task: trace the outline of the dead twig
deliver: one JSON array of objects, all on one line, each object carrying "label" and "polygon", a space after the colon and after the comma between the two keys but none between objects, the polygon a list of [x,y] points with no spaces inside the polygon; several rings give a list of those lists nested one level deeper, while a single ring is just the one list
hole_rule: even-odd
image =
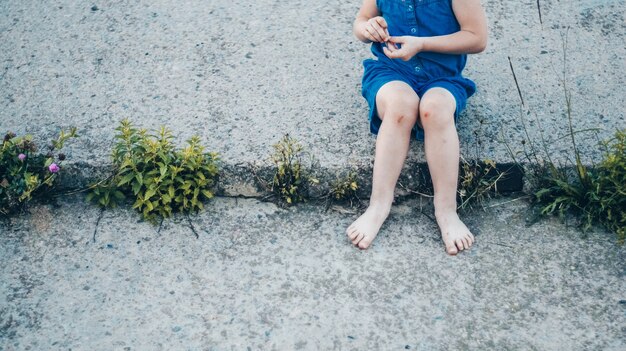
[{"label": "dead twig", "polygon": [[525,195],[514,199],[502,202],[488,206],[485,207],[487,208],[491,208],[501,206],[510,203],[518,201],[522,199],[526,199],[532,197],[529,195]]},{"label": "dead twig", "polygon": [[508,59],[510,66],[511,71],[514,79],[519,96],[521,100],[522,106],[526,107],[525,106],[525,105],[520,87],[519,86],[518,81],[516,77],[512,63],[510,56],[508,56]]}]

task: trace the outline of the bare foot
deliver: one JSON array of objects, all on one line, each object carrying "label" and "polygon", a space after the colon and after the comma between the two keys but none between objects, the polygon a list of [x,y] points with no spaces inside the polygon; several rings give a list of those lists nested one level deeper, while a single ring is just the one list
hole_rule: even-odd
[{"label": "bare foot", "polygon": [[382,210],[378,208],[370,206],[365,212],[346,229],[346,233],[354,245],[356,245],[361,249],[367,249],[370,245],[377,235],[383,223],[389,214],[389,210]]},{"label": "bare foot", "polygon": [[445,245],[446,251],[449,255],[455,255],[460,251],[468,249],[471,247],[475,240],[474,236],[469,230],[465,224],[461,221],[456,212],[453,211],[436,216],[436,217],[442,236]]}]

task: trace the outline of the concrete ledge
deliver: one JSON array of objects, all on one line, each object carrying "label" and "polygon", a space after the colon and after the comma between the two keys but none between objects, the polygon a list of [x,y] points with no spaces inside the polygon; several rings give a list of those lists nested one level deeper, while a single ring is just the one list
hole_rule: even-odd
[{"label": "concrete ledge", "polygon": [[[261,166],[252,164],[236,164],[221,162],[216,191],[217,196],[226,196],[262,197],[268,194],[264,181],[271,181],[276,168],[268,165]],[[310,187],[310,197],[319,197],[328,193],[330,184],[338,178],[345,176],[349,172],[355,172],[359,187],[359,196],[363,198],[369,197],[371,187],[372,165],[363,165],[332,168],[315,167],[310,174],[319,180],[321,184]],[[57,186],[60,190],[73,190],[87,187],[94,182],[105,179],[112,173],[112,164],[95,165],[87,162],[66,162],[59,176]],[[431,190],[431,182],[427,164],[423,163],[408,163],[404,169],[398,182],[403,186],[398,186],[398,194],[409,194],[405,189],[427,192]],[[523,190],[524,180],[524,173],[523,168],[515,164],[497,164],[497,171],[505,174],[497,183],[498,191],[504,193],[519,191]]]},{"label": "concrete ledge", "polygon": [[[94,11],[93,5],[66,0],[52,3],[31,0],[0,2],[0,130],[33,135],[41,144],[69,126],[77,126],[81,137],[67,145],[67,172],[60,180],[64,188],[80,187],[106,174],[115,127],[127,117],[137,126],[153,130],[164,124],[171,129],[179,144],[196,133],[208,150],[218,152],[224,160],[219,194],[257,196],[260,188],[249,174],[249,163],[267,169],[271,145],[287,133],[298,139],[319,162],[320,177],[323,182],[348,169],[356,168],[366,190],[374,152],[374,138],[369,133],[366,104],[360,95],[363,60],[371,56],[368,46],[354,40],[350,28],[361,1],[287,2],[224,0],[194,2],[193,11],[172,1],[137,1],[130,3],[99,1]],[[624,109],[616,105],[626,94],[623,58],[626,57],[624,14],[626,10],[625,0],[541,1],[541,23],[536,1],[484,0],[491,34],[486,52],[469,56],[464,75],[476,82],[479,90],[470,100],[458,123],[462,152],[471,159],[490,159],[505,167],[514,163],[502,141],[506,139],[514,153],[524,150],[523,140],[541,141],[541,134],[547,137],[553,160],[571,167],[571,144],[564,136],[568,131],[561,70],[567,65],[566,83],[572,94],[572,117],[575,131],[596,128],[599,140],[609,138],[615,129],[625,127]],[[425,157],[420,143],[413,143],[402,180],[408,186],[427,183],[422,178]],[[592,133],[579,134],[579,147],[587,165],[602,155]],[[509,63],[513,64],[524,103],[523,109]],[[511,189],[518,189],[523,180],[519,171],[513,176]],[[568,32],[567,63],[563,62],[563,39]]]}]

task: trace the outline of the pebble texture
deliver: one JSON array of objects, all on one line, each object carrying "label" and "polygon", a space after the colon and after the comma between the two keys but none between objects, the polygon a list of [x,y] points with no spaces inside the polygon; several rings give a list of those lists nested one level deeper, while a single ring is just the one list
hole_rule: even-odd
[{"label": "pebble texture", "polygon": [[42,205],[32,207],[30,212],[0,225],[0,350],[293,350],[623,350],[626,346],[625,247],[615,244],[614,235],[600,231],[585,235],[552,219],[528,227],[524,225],[527,206],[523,201],[493,200],[487,210],[466,217],[478,240],[473,249],[454,258],[446,255],[435,225],[419,209],[429,214],[430,206],[412,200],[396,206],[371,250],[360,251],[349,243],[343,231],[356,215],[323,210],[322,206],[306,205],[286,210],[253,199],[219,198],[207,205],[207,210],[189,218],[180,215],[157,226],[139,221],[136,213],[121,209],[102,212],[95,207],[84,207],[80,196],[65,198],[58,207]]},{"label": "pebble texture", "polygon": [[[167,124],[180,142],[197,133],[209,149],[221,153],[229,184],[224,185],[227,194],[254,194],[253,179],[245,165],[268,165],[271,146],[286,132],[298,138],[319,162],[319,168],[329,174],[355,167],[363,177],[370,177],[375,138],[368,131],[366,103],[359,93],[363,59],[370,57],[369,46],[358,42],[350,31],[361,1],[243,1],[239,0],[187,1],[99,1],[94,3],[70,1],[0,1],[0,129],[34,134],[38,140],[47,141],[65,126],[76,125],[82,137],[68,145],[70,175],[61,180],[65,186],[78,186],[106,172],[115,128],[124,117],[149,130]],[[459,123],[463,152],[468,158],[491,159],[504,163],[514,162],[502,140],[516,153],[527,147],[524,120],[532,142],[539,143],[542,130],[554,160],[570,165],[573,156],[569,139],[564,96],[561,82],[563,65],[563,36],[567,33],[567,84],[572,94],[573,125],[577,131],[598,127],[601,140],[625,125],[623,103],[626,92],[624,73],[626,50],[623,44],[625,31],[625,0],[540,1],[540,14],[535,0],[485,0],[484,5],[489,20],[490,38],[486,52],[471,56],[465,73],[479,85]],[[602,155],[593,133],[578,133],[584,163]],[[414,143],[405,175],[414,173],[414,165],[425,163],[421,143]],[[525,105],[520,113],[520,100],[510,68],[509,57],[514,66]],[[518,162],[527,161],[517,154]]]}]

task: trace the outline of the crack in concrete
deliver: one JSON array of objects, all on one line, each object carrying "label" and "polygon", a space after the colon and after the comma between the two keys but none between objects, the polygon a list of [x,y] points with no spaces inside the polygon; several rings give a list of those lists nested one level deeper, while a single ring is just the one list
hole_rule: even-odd
[{"label": "crack in concrete", "polygon": [[199,239],[199,235],[196,230],[192,223],[192,222],[188,214],[186,215],[189,225],[189,227],[192,231],[196,237],[196,239]]},{"label": "crack in concrete", "polygon": [[512,249],[516,248],[515,247],[508,245],[497,242],[491,241],[482,241],[489,244],[492,244],[505,247]]}]

